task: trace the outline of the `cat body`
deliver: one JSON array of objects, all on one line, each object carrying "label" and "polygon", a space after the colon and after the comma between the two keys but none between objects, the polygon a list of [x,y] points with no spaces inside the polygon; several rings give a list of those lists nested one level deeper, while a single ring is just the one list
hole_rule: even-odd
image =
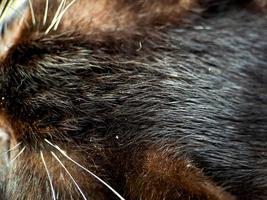
[{"label": "cat body", "polygon": [[29,199],[150,199],[243,200],[262,200],[267,198],[267,37],[267,21],[265,1],[220,1],[180,1],[176,0],[160,1],[88,1],[36,1],[25,3],[20,19],[9,23],[9,35],[3,34],[3,40],[8,48],[3,48],[0,61],[2,94],[0,124],[10,138],[9,162],[2,164],[0,188],[2,200]]}]

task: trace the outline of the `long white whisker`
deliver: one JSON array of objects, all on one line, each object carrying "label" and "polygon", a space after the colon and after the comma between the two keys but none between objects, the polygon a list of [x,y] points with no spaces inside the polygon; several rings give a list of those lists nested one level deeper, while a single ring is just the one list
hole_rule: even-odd
[{"label": "long white whisker", "polygon": [[17,156],[14,157],[10,162],[10,164],[14,162],[24,151],[26,148],[25,146],[17,155]]},{"label": "long white whisker", "polygon": [[40,151],[41,158],[43,163],[45,167],[46,172],[48,177],[51,189],[52,196],[53,200],[57,200],[56,199],[54,188],[52,182],[52,181],[48,168],[44,158],[43,153],[44,152]]},{"label": "long white whisker", "polygon": [[7,0],[3,0],[0,5],[0,20],[4,14],[4,13],[6,10],[7,5],[11,2],[7,2]]},{"label": "long white whisker", "polygon": [[17,148],[21,145],[21,142],[19,143],[13,147],[6,151],[1,153],[0,156],[4,156],[2,155],[5,154],[16,149]]},{"label": "long white whisker", "polygon": [[108,184],[99,177],[92,172],[86,168],[82,166],[82,165],[75,161],[71,158],[58,146],[53,144],[49,141],[46,138],[45,140],[46,142],[55,148],[59,151],[68,159],[81,168],[87,172],[99,181],[113,192],[119,199],[124,200],[125,200],[119,193]]},{"label": "long white whisker", "polygon": [[49,1],[50,0],[46,0],[45,12],[44,13],[43,24],[45,27],[47,19],[48,15]]},{"label": "long white whisker", "polygon": [[86,196],[84,194],[79,186],[75,180],[67,169],[57,156],[56,156],[54,152],[51,151],[51,153],[53,156],[60,164],[64,169],[71,179],[81,194],[83,196],[84,200],[87,200]]},{"label": "long white whisker", "polygon": [[58,17],[57,22],[54,27],[54,30],[57,30],[59,24],[61,20],[65,13],[72,5],[73,4],[77,1],[75,0],[74,0],[68,4],[60,14]]},{"label": "long white whisker", "polygon": [[31,0],[27,0],[29,1],[30,11],[31,9],[32,22],[35,27],[36,23],[35,15],[33,7]]},{"label": "long white whisker", "polygon": [[58,8],[52,21],[50,25],[47,29],[45,33],[46,34],[48,34],[52,28],[53,28],[56,23],[61,10],[62,10],[63,5],[64,5],[66,0],[62,0]]},{"label": "long white whisker", "polygon": [[60,15],[64,10],[67,0],[65,0],[60,11],[60,14],[59,12],[56,19],[55,19],[54,30],[56,30],[56,28],[55,28],[58,24],[59,19],[58,21]]},{"label": "long white whisker", "polygon": [[3,0],[0,5],[0,19],[1,19],[3,15],[6,10],[7,6],[11,3],[11,1],[7,2],[9,0]]}]

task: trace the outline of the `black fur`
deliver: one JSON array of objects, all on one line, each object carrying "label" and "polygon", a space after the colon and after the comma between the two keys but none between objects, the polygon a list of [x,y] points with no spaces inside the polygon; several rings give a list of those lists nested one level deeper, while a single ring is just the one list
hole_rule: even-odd
[{"label": "black fur", "polygon": [[[22,41],[13,47],[5,63],[1,65],[2,75],[2,90],[4,110],[19,127],[23,126],[27,127],[19,139],[33,151],[45,148],[44,138],[61,143],[73,141],[88,152],[88,146],[82,146],[90,142],[96,144],[96,147],[90,147],[94,153],[89,155],[96,164],[108,167],[97,170],[118,190],[127,197],[124,186],[127,179],[136,168],[135,163],[143,157],[134,157],[150,146],[161,145],[162,149],[176,148],[172,158],[178,158],[185,155],[211,179],[241,200],[263,200],[267,198],[267,40],[267,20],[265,16],[244,12],[233,12],[229,11],[218,17],[196,20],[193,24],[180,27],[148,28],[132,37],[128,45],[123,38],[100,41],[75,32],[58,35],[41,35],[34,39]],[[25,195],[23,199],[27,199],[27,190],[18,179],[16,185],[11,178],[9,185],[1,184],[9,199],[15,199],[17,191]],[[38,182],[32,178],[25,178],[30,186]],[[50,198],[50,193],[44,194],[35,199]],[[38,194],[44,189],[37,187],[31,190]]]}]

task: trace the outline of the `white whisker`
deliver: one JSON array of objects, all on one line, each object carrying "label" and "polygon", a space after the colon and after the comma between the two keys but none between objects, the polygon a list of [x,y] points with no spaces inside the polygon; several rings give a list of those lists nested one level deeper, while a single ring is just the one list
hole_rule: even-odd
[{"label": "white whisker", "polygon": [[66,0],[61,0],[61,2],[58,8],[52,21],[50,25],[47,29],[45,33],[46,34],[48,34],[52,28],[53,28],[56,23],[61,10],[62,10],[62,9],[64,5]]},{"label": "white whisker", "polygon": [[46,0],[45,12],[44,13],[43,24],[45,27],[47,19],[48,15],[49,1],[50,0]]},{"label": "white whisker", "polygon": [[57,30],[59,24],[61,20],[65,13],[72,5],[73,4],[77,1],[75,0],[74,0],[68,4],[60,14],[58,17],[57,22],[54,27],[54,30]]},{"label": "white whisker", "polygon": [[54,188],[53,186],[51,177],[47,166],[44,158],[43,153],[44,152],[40,151],[41,158],[43,163],[45,167],[46,172],[48,177],[51,189],[52,196],[53,200],[57,200],[56,199]]},{"label": "white whisker", "polygon": [[51,151],[51,153],[53,156],[60,164],[69,176],[77,188],[81,194],[83,196],[84,200],[87,200],[86,196],[84,194],[79,186],[75,180],[67,169],[57,156],[56,156],[54,152]]},{"label": "white whisker", "polygon": [[1,153],[0,156],[4,156],[2,155],[5,154],[14,150],[20,146],[21,144],[21,142],[19,143],[13,147],[6,151]]},{"label": "white whisker", "polygon": [[36,24],[35,14],[34,11],[33,6],[31,0],[28,0],[29,2],[30,9],[32,18],[32,22],[35,27]]},{"label": "white whisker", "polygon": [[65,152],[58,146],[53,144],[49,141],[46,138],[45,140],[46,142],[55,148],[59,151],[68,159],[81,168],[87,172],[99,181],[114,193],[119,199],[124,200],[125,200],[119,193],[108,184],[99,177],[92,172],[86,168],[82,166],[82,165],[75,161],[66,154],[66,152]]},{"label": "white whisker", "polygon": [[17,156],[14,157],[10,162],[10,164],[14,162],[24,151],[26,148],[25,146],[17,155]]},{"label": "white whisker", "polygon": [[6,2],[9,0],[3,0],[0,5],[0,19],[1,19],[5,12],[7,7],[11,2],[12,1]]}]

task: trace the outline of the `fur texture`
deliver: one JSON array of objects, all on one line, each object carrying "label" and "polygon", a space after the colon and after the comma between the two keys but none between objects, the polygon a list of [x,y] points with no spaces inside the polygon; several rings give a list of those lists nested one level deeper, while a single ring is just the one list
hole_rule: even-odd
[{"label": "fur texture", "polygon": [[[46,1],[36,0],[23,11],[23,22],[15,36],[11,38],[11,46],[2,53],[0,65],[1,75],[1,117],[0,124],[10,136],[10,147],[19,146],[10,151],[10,165],[1,167],[0,198],[4,200],[49,199],[112,199],[119,198],[110,189],[89,173],[70,160],[66,155],[95,174],[107,183],[126,199],[137,199],[154,200],[161,199],[202,200],[263,200],[267,198],[267,42],[267,18],[263,7],[262,12],[255,12],[255,1],[217,1],[163,0],[139,1],[123,0],[109,1],[77,0],[54,26],[50,27],[62,1],[50,1],[47,18],[44,23]],[[66,0],[65,8],[71,2]]]}]

